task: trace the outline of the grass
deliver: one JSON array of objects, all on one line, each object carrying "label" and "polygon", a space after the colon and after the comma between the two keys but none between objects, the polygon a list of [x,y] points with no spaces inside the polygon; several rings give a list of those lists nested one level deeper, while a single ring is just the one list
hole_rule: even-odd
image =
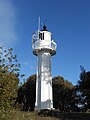
[{"label": "grass", "polygon": [[36,112],[25,112],[13,110],[14,111],[3,112],[1,113],[0,111],[0,120],[59,120],[56,118],[48,116],[46,117],[38,115],[38,113]]},{"label": "grass", "polygon": [[14,110],[13,111],[5,112],[0,112],[0,120],[90,120],[90,113],[61,113],[58,111],[46,111],[48,110],[37,112],[38,111],[32,112],[25,112]]}]

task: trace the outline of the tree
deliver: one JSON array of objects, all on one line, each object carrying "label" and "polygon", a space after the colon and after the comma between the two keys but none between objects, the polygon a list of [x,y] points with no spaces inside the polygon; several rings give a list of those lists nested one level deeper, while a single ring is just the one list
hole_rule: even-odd
[{"label": "tree", "polygon": [[17,102],[15,103],[19,103],[17,104],[21,105],[21,110],[27,111],[31,111],[34,110],[35,105],[36,91],[36,75],[31,75],[22,86],[19,87],[18,92]]},{"label": "tree", "polygon": [[88,109],[90,109],[90,71],[86,72],[86,71],[82,65],[81,67],[80,80],[78,82],[78,91],[80,92],[81,102],[82,106],[85,111]]},{"label": "tree", "polygon": [[0,47],[0,109],[2,110],[6,110],[14,106],[16,97],[17,97],[17,93],[19,80],[19,71],[20,65],[17,60],[17,56],[15,55],[13,55],[13,49],[11,48],[7,50],[3,47]]},{"label": "tree", "polygon": [[6,110],[7,109],[11,109],[9,108],[13,107],[15,100],[17,96],[18,83],[18,79],[16,75],[15,74],[3,73],[0,71],[0,109]]},{"label": "tree", "polygon": [[65,78],[58,76],[54,78],[53,79],[53,98],[54,108],[59,109],[59,110],[64,112],[65,111],[75,111],[77,107],[75,98],[76,96],[75,87],[71,84],[73,83],[71,83],[66,80],[63,79]]}]

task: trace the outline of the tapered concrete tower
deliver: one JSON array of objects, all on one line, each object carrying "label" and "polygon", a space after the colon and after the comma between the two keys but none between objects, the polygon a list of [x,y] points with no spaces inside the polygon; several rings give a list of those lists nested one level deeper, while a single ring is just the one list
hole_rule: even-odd
[{"label": "tapered concrete tower", "polygon": [[53,39],[52,41],[52,36],[51,32],[48,31],[46,27],[46,25],[44,25],[42,30],[38,30],[34,33],[32,35],[32,44],[33,54],[37,56],[38,60],[37,74],[36,85],[36,99],[35,108],[36,110],[47,109],[53,109],[53,103],[52,88],[52,81],[51,66],[52,56],[56,54],[56,46],[57,46],[55,42],[54,41]]}]

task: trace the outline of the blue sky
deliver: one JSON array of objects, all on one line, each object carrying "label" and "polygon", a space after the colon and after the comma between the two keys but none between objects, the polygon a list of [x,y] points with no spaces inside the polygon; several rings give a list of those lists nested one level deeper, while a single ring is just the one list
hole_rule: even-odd
[{"label": "blue sky", "polygon": [[32,39],[32,34],[36,29],[37,31],[38,23],[38,19],[39,15],[41,18],[42,24],[44,20],[44,18],[47,18],[47,24],[48,30],[52,32],[53,39],[54,39],[58,46],[57,47],[57,53],[52,59],[52,76],[58,76],[58,75],[62,76],[67,80],[68,80],[74,84],[76,84],[78,79],[79,79],[80,69],[80,65],[83,65],[87,71],[90,71],[90,53],[89,55],[90,47],[90,0],[0,0],[0,45],[3,45],[7,47],[5,48],[13,47],[14,49],[14,54],[18,54],[18,59],[21,64],[21,73],[25,73],[27,79],[31,74],[35,74],[36,72],[37,59],[32,53],[32,49],[31,45]]}]

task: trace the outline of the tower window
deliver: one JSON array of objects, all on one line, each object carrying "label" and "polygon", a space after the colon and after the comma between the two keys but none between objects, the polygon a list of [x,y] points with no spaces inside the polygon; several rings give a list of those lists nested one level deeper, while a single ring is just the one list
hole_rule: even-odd
[{"label": "tower window", "polygon": [[43,34],[43,41],[44,39],[44,32]]},{"label": "tower window", "polygon": [[44,33],[39,33],[39,39],[44,40]]}]

